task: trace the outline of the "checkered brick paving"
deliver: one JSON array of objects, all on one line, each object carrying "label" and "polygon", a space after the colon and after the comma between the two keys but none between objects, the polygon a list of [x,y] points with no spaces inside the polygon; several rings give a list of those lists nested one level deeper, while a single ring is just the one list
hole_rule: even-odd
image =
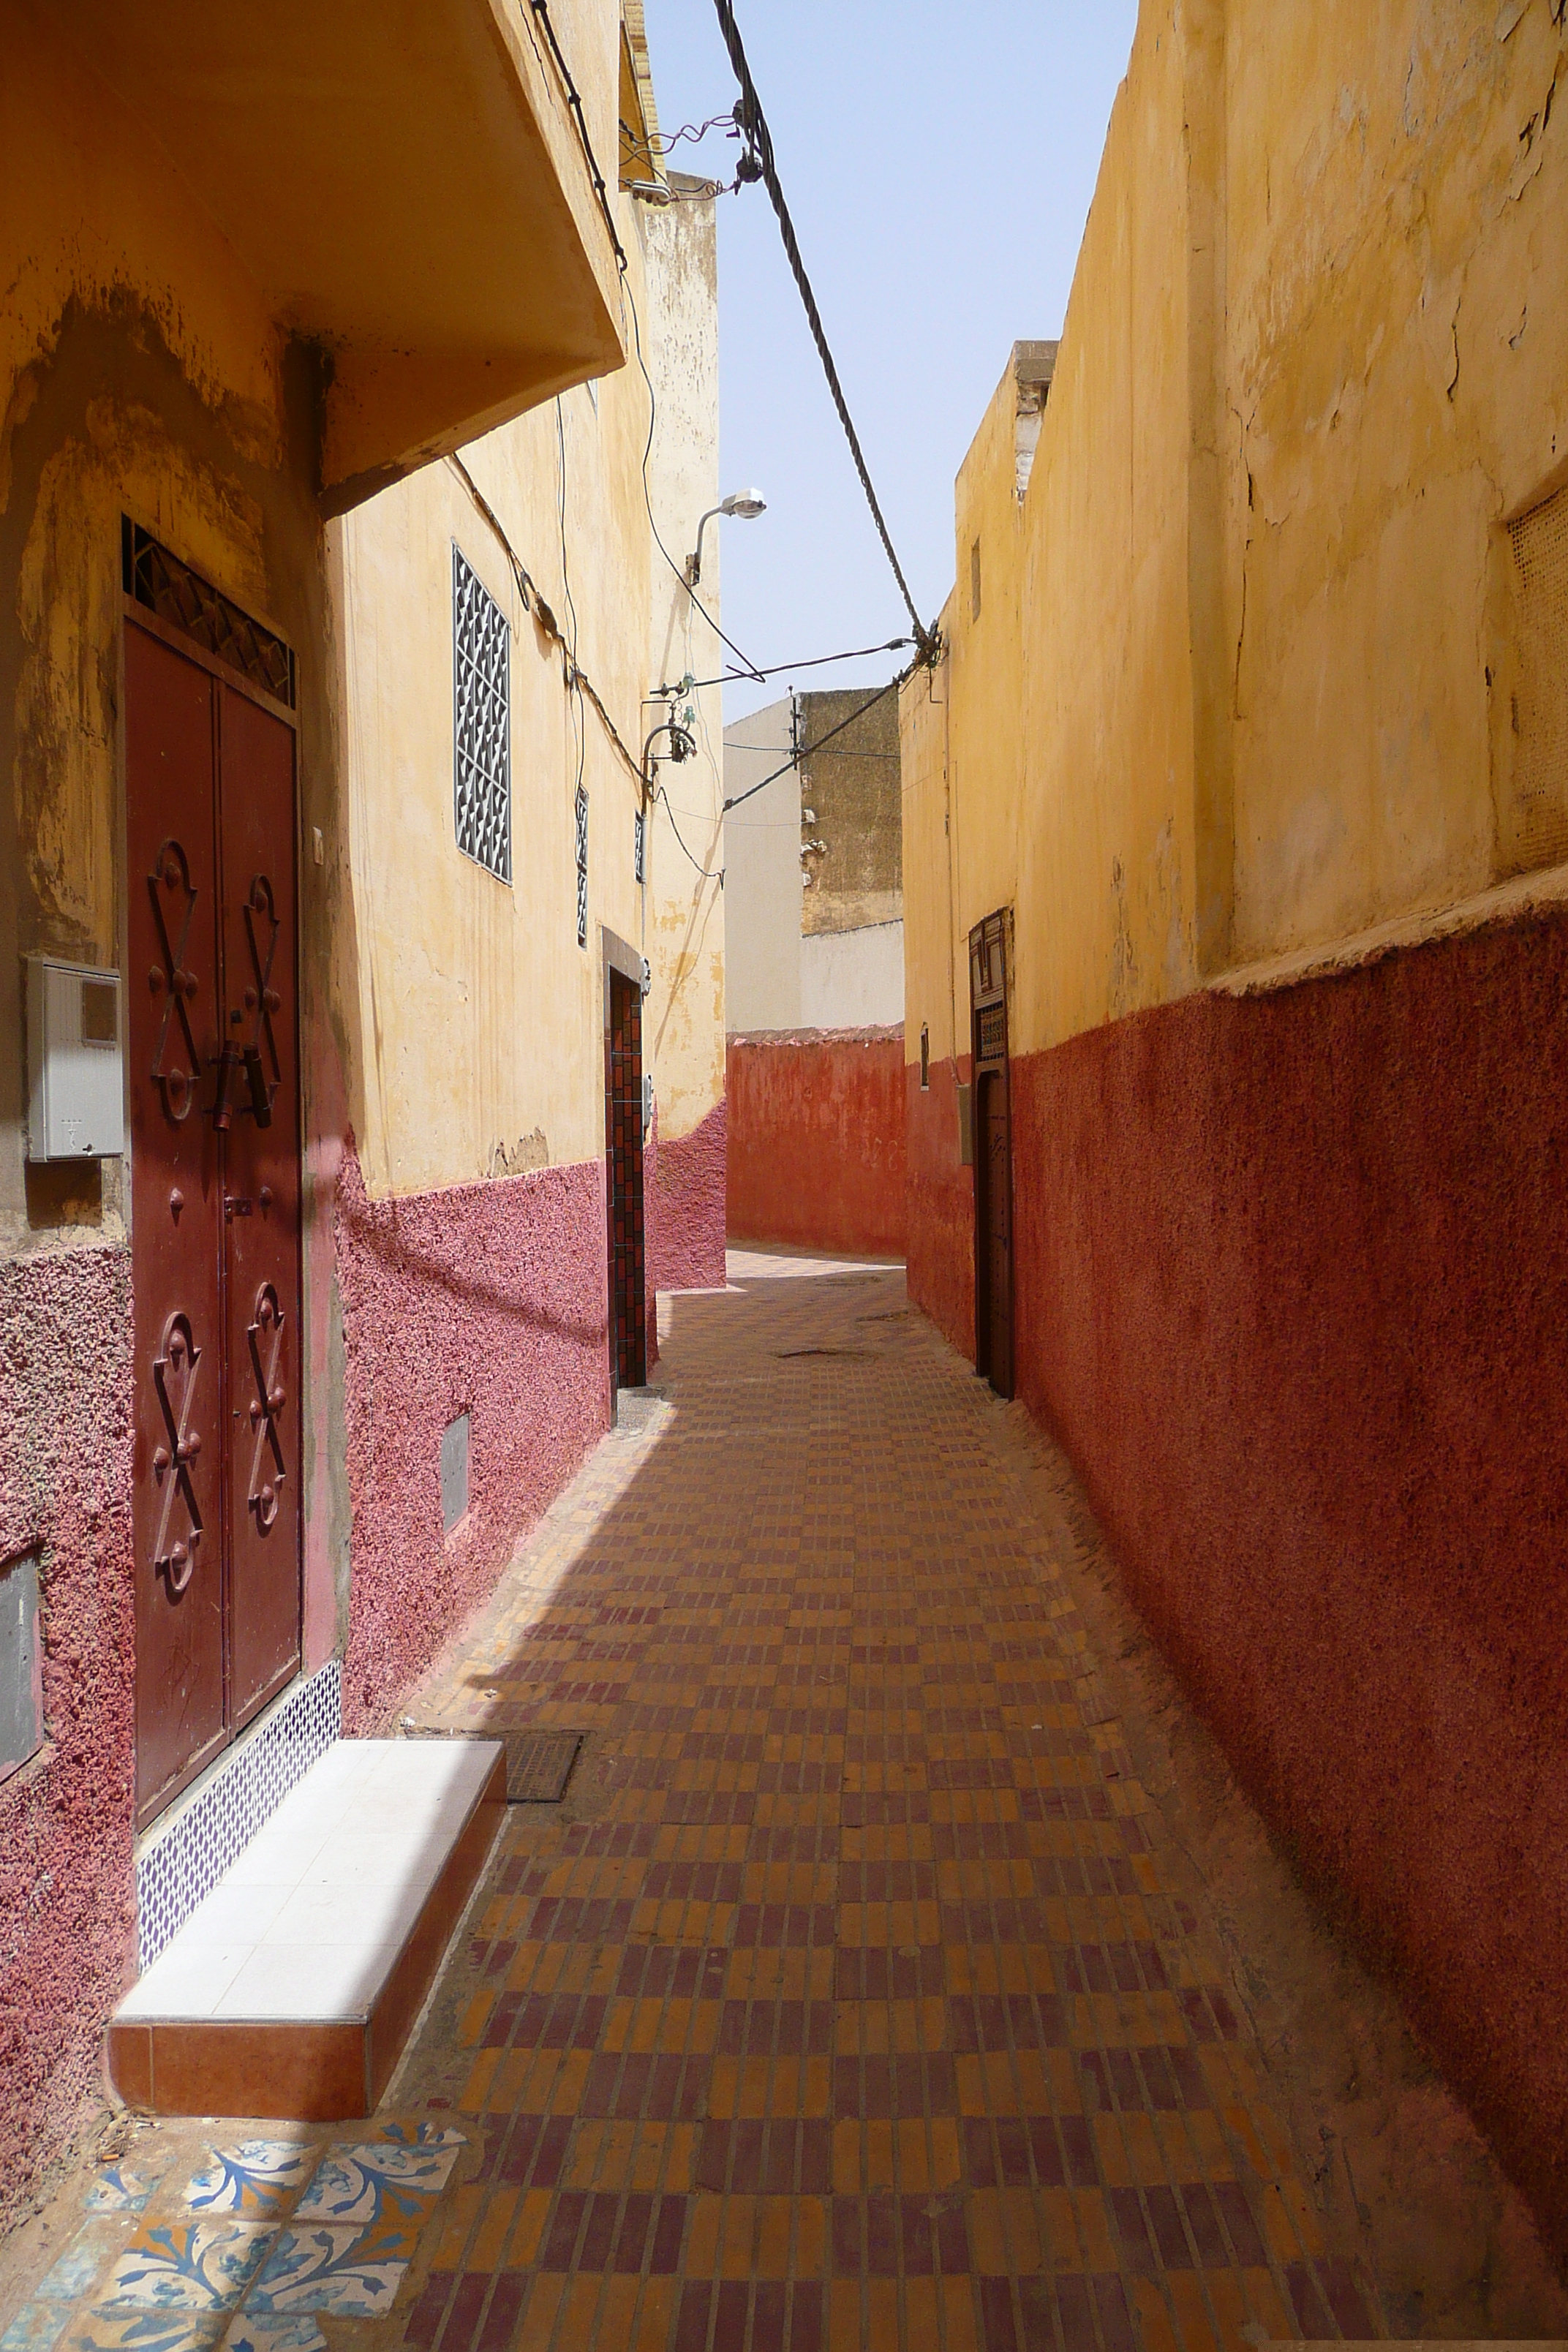
[{"label": "checkered brick paving", "polygon": [[1152,1814],[1096,1693],[1081,1625],[1002,1442],[1000,1407],[907,1303],[900,1272],[835,1273],[734,1256],[731,1292],[663,1301],[665,1401],[636,1435],[608,1438],[515,1560],[489,1615],[419,1699],[422,1718],[457,1727],[561,1725],[592,1734],[564,1809],[513,1809],[461,1982],[467,2007],[434,2011],[401,2090],[440,2107],[439,2083],[481,2153],[457,2193],[401,2332],[416,2351],[847,2352],[863,2345],[994,2352],[1196,2352],[1258,2340],[1384,2334],[1368,2284],[1330,2259],[1210,1935],[1173,1891]]}]

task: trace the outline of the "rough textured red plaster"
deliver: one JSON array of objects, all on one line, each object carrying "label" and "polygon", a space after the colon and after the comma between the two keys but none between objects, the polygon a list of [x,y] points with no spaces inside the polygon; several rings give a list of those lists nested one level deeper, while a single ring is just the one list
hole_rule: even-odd
[{"label": "rough textured red plaster", "polygon": [[1531,2199],[1559,2250],[1568,2248],[1568,920],[1537,918],[1395,953],[1360,969],[1239,1000],[1207,992],[1089,1034],[1014,1066],[1017,1367],[1022,1395],[1061,1437],[1084,1477],[1147,1618],[1249,1788],[1313,1881],[1336,1892],[1394,1970],[1413,2020]]},{"label": "rough textured red plaster", "polygon": [[41,1563],[47,1748],[0,1786],[0,2214],[14,2210],[68,2137],[83,2104],[100,2088],[102,2023],[135,1973],[132,1858],[133,1773],[130,1267],[124,1248],[92,1244],[14,1257],[0,1265],[0,1564],[36,1551]]},{"label": "rough textured red plaster", "polygon": [[949,1060],[931,1065],[929,1088],[921,1089],[918,1060],[906,1070],[906,1174],[908,1285],[910,1295],[957,1349],[973,1361],[974,1351],[974,1209],[973,1171],[959,1158],[958,1066]]},{"label": "rough textured red plaster", "polygon": [[902,1030],[809,1031],[728,1040],[729,1159],[727,1198],[729,1232],[742,1239],[901,1256],[905,1239],[905,1106]]},{"label": "rough textured red plaster", "polygon": [[658,1135],[657,1114],[645,1171],[645,1234],[651,1287],[658,1290],[724,1286],[725,1278],[727,1106],[722,1098],[688,1136],[663,1141]]},{"label": "rough textured red plaster", "polygon": [[[601,1160],[414,1196],[371,1202],[353,1151],[346,1153],[338,1191],[338,1266],[343,1303],[348,1470],[353,1508],[350,1622],[344,1669],[345,1729],[373,1724],[429,1663],[444,1638],[489,1591],[514,1541],[565,1486],[608,1421],[606,1181]],[[443,1534],[439,1482],[441,1433],[464,1410],[470,1414],[470,1509],[449,1535]]]}]

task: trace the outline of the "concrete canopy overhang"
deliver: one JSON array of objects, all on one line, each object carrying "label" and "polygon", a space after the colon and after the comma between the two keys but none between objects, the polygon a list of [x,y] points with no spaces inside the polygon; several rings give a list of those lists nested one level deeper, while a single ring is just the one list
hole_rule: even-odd
[{"label": "concrete canopy overhang", "polygon": [[158,7],[116,0],[59,0],[56,19],[163,149],[273,308],[282,331],[320,346],[331,362],[323,429],[321,504],[339,513],[393,479],[571,385],[624,364],[615,254],[555,68],[535,37],[525,0],[275,0],[267,9],[211,0],[166,0]]}]

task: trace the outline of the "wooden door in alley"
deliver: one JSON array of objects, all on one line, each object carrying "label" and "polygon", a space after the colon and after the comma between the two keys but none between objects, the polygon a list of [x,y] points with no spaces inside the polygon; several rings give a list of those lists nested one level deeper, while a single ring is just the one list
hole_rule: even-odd
[{"label": "wooden door in alley", "polygon": [[159,581],[183,592],[148,608],[144,577],[128,581],[124,640],[128,918],[127,1041],[132,1142],[137,1816],[144,1825],[296,1672],[300,1654],[300,1158],[296,1017],[295,733],[290,708],[210,650],[225,644],[223,600],[165,556]]},{"label": "wooden door in alley", "polygon": [[643,1087],[641,1039],[641,984],[606,964],[606,1156],[609,1248],[610,1351],[612,1388],[642,1386],[647,1376],[643,1172]]},{"label": "wooden door in alley", "polygon": [[1001,910],[973,928],[970,943],[974,1152],[976,1369],[1000,1395],[1010,1398],[1014,1390],[1012,1202],[1007,1009],[1008,917]]}]

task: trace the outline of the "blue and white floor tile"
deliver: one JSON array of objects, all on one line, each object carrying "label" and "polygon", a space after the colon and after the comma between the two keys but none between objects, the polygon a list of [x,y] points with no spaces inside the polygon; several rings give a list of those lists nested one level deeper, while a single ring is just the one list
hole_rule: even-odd
[{"label": "blue and white floor tile", "polygon": [[279,2212],[309,2175],[317,2150],[306,2143],[255,2139],[211,2149],[212,2160],[187,2181],[183,2201],[192,2211],[229,2212],[259,2218]]},{"label": "blue and white floor tile", "polygon": [[163,2223],[143,2230],[115,2263],[100,2304],[121,2310],[130,2307],[207,2312],[226,2311],[238,2305],[264,2257],[272,2234],[268,2228],[239,2222]]},{"label": "blue and white floor tile", "polygon": [[390,2308],[418,2243],[417,2225],[382,2221],[364,2227],[336,2225],[284,2229],[279,2235],[264,2270],[247,2303],[247,2314],[315,2313],[345,2317],[377,2317]]},{"label": "blue and white floor tile", "polygon": [[425,2213],[446,2185],[465,2139],[459,2132],[418,2126],[419,2136],[404,2142],[390,2137],[378,2142],[331,2147],[295,2212],[296,2221],[369,2223],[389,2213],[409,2218]]},{"label": "blue and white floor tile", "polygon": [[326,2339],[311,2315],[248,2314],[244,2312],[231,2324],[223,2342],[223,2352],[326,2352]]}]

